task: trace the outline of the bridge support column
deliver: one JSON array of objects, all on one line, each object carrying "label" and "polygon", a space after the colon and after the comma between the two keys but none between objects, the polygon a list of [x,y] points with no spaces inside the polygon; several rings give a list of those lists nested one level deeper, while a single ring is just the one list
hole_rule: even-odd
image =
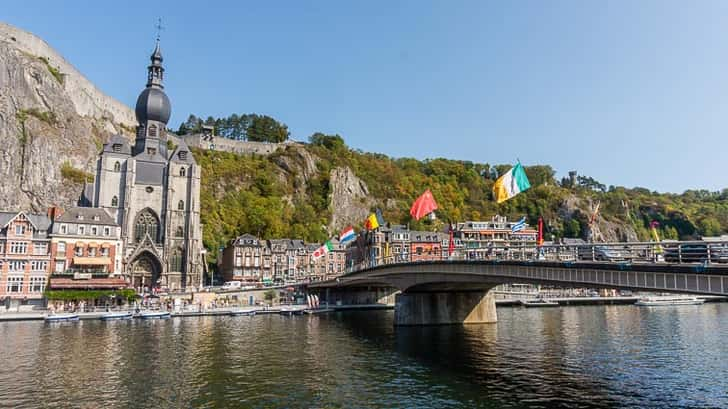
[{"label": "bridge support column", "polygon": [[497,319],[494,294],[485,291],[463,291],[459,292],[418,292],[397,294],[395,300],[395,314],[394,323],[399,326],[412,325],[472,324],[479,323],[496,323]]}]

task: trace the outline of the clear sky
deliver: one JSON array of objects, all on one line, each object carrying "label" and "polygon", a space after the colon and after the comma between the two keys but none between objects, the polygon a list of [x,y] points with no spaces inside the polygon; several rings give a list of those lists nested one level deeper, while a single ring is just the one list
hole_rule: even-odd
[{"label": "clear sky", "polygon": [[398,157],[434,158],[443,157],[492,163],[551,164],[561,176],[573,169],[609,185],[640,186],[659,191],[681,192],[686,189],[721,189],[728,186],[725,155],[728,151],[728,1],[681,2],[664,0],[616,1],[294,1],[221,2],[215,1],[3,1],[0,19],[41,36],[106,93],[132,106],[144,84],[147,61],[154,44],[156,18],[163,18],[162,46],[166,69],[166,89],[174,107],[170,127],[175,129],[190,114],[224,116],[234,113],[266,113],[287,124],[295,140],[306,140],[312,132],[339,133],[351,147]]}]

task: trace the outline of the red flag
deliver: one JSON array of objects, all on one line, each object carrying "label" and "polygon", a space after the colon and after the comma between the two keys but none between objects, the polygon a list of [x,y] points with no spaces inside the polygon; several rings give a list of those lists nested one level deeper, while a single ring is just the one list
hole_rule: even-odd
[{"label": "red flag", "polygon": [[415,220],[419,220],[421,218],[439,208],[434,199],[432,194],[428,188],[413,204],[410,210],[410,213]]}]

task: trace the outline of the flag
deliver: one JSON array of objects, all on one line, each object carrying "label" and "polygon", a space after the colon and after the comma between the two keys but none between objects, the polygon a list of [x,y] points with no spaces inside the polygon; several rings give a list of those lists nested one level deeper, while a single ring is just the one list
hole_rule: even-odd
[{"label": "flag", "polygon": [[375,213],[376,215],[377,222],[379,226],[383,226],[385,225],[385,221],[383,217],[381,209],[377,208]]},{"label": "flag", "polygon": [[416,199],[411,208],[410,211],[411,216],[416,220],[418,220],[437,209],[439,208],[430,190],[428,188],[421,196]]},{"label": "flag", "polygon": [[379,227],[378,219],[374,213],[372,213],[365,221],[365,228],[368,230],[373,230]]},{"label": "flag", "polygon": [[452,224],[450,224],[449,233],[448,257],[452,257],[455,248],[454,243],[454,237],[453,228]]},{"label": "flag", "polygon": [[493,193],[497,203],[501,203],[530,188],[530,184],[523,167],[519,162],[507,172],[497,179],[493,187]]},{"label": "flag", "polygon": [[350,226],[341,231],[339,239],[339,242],[342,244],[355,239],[355,234],[354,230],[352,226]]},{"label": "flag", "polygon": [[512,233],[515,233],[521,230],[525,229],[526,225],[526,218],[524,215],[524,217],[519,220],[519,221],[512,225]]},{"label": "flag", "polygon": [[333,246],[330,241],[326,241],[322,246],[313,252],[312,256],[314,260],[316,260],[322,257],[326,254],[333,250]]}]

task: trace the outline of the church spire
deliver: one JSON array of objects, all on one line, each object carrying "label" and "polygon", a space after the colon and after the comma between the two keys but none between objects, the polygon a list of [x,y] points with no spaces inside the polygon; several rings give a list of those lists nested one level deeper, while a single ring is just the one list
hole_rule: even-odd
[{"label": "church spire", "polygon": [[155,49],[150,57],[151,63],[148,67],[148,81],[146,85],[148,87],[154,87],[163,88],[162,81],[163,79],[164,69],[162,65],[163,58],[161,53],[160,44],[159,38],[157,38]]}]

